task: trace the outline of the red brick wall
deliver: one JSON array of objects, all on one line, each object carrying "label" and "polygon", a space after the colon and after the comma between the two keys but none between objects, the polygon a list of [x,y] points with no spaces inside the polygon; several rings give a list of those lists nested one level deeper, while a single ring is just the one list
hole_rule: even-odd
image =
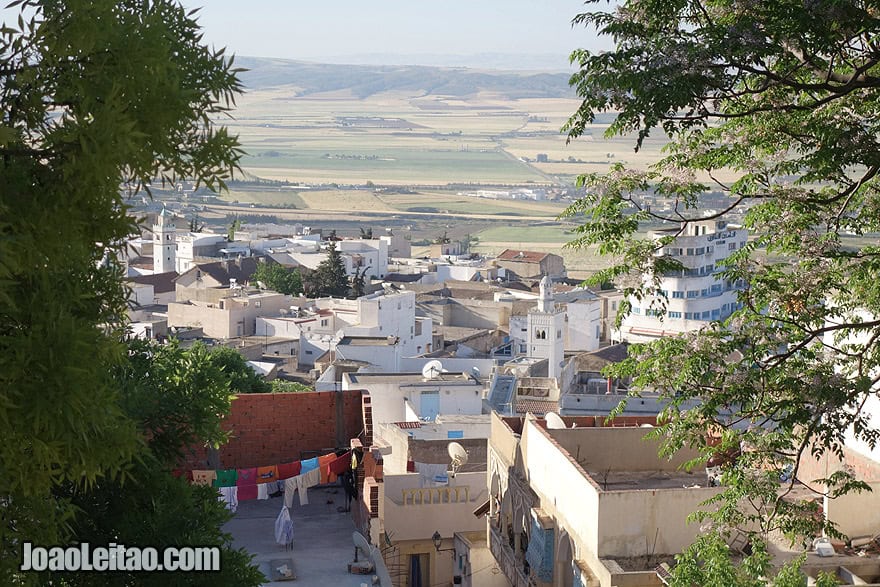
[{"label": "red brick wall", "polygon": [[[225,430],[231,431],[230,441],[219,449],[219,468],[242,468],[269,465],[312,457],[328,449],[347,448],[351,438],[359,437],[363,429],[361,391],[259,394],[241,394],[232,404],[231,412],[222,425]],[[186,463],[187,468],[195,469],[209,468],[207,451],[203,446],[193,449]],[[337,399],[342,401],[342,429],[337,430]]]}]

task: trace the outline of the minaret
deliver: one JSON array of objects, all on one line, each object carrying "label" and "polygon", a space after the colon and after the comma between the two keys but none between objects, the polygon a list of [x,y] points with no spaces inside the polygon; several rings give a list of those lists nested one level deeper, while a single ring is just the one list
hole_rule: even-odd
[{"label": "minaret", "polygon": [[163,206],[162,211],[158,214],[157,222],[153,227],[154,239],[153,250],[154,270],[154,274],[158,274],[175,271],[176,259],[176,229],[172,214]]},{"label": "minaret", "polygon": [[536,307],[529,311],[527,319],[528,327],[528,357],[548,359],[548,376],[558,378],[561,374],[564,357],[564,344],[565,312],[562,308],[557,308],[552,291],[552,283],[549,276],[544,276],[540,282],[538,303]]}]

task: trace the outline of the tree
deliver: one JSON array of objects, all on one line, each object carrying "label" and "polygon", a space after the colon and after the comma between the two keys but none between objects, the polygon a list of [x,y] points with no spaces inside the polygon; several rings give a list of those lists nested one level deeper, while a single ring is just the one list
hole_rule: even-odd
[{"label": "tree", "polygon": [[356,299],[366,294],[366,273],[370,268],[370,266],[366,266],[361,269],[356,269],[355,274],[351,279],[351,284],[349,297],[352,299]]},{"label": "tree", "polygon": [[[740,219],[752,235],[749,245],[730,256],[721,274],[728,282],[744,284],[738,298],[743,307],[723,322],[710,323],[702,331],[631,348],[631,357],[615,373],[634,376],[634,389],[656,389],[667,403],[658,432],[668,452],[687,445],[699,448],[706,456],[747,448],[723,467],[723,493],[706,508],[720,530],[751,526],[759,534],[776,529],[792,536],[834,531],[811,502],[794,499],[789,492],[802,460],[842,454],[847,434],[875,447],[880,434],[863,407],[875,401],[880,363],[880,250],[875,241],[849,238],[880,231],[880,194],[877,183],[880,119],[880,60],[877,49],[880,22],[875,8],[865,2],[770,2],[630,0],[606,13],[598,10],[578,15],[573,22],[594,26],[615,40],[616,49],[598,55],[580,49],[571,56],[580,69],[570,80],[584,101],[565,127],[571,140],[584,133],[598,112],[615,112],[608,136],[633,133],[636,150],[654,132],[669,137],[664,158],[646,170],[630,169],[615,163],[608,174],[581,176],[588,195],[567,209],[568,216],[586,215],[573,247],[595,245],[615,262],[594,280],[622,282],[628,294],[663,304],[655,277],[683,266],[661,252],[676,234],[655,241],[637,236],[640,224],[650,221],[678,227],[681,235],[695,219],[726,219],[746,208]],[[822,481],[831,496],[866,487],[850,472],[841,469]],[[668,199],[672,213],[664,215],[646,207],[645,194]],[[711,190],[724,194],[723,208],[704,211],[701,196]],[[700,399],[699,408],[684,410],[684,403]]]},{"label": "tree", "polygon": [[249,366],[242,355],[234,349],[226,346],[219,346],[211,349],[208,356],[211,363],[222,371],[224,375],[229,381],[229,388],[232,393],[266,393],[271,391],[271,386]]},{"label": "tree", "polygon": [[231,537],[221,532],[221,527],[231,516],[217,499],[215,488],[192,485],[171,473],[190,447],[207,444],[215,447],[227,440],[227,433],[221,429],[221,420],[230,410],[234,381],[218,362],[216,353],[199,344],[182,350],[176,342],[163,346],[133,340],[129,347],[128,360],[113,371],[121,391],[121,403],[127,416],[135,422],[142,441],[142,448],[122,479],[101,479],[93,486],[83,489],[70,484],[56,490],[56,498],[68,500],[79,512],[72,522],[72,535],[78,541],[98,545],[114,542],[128,545],[173,546],[217,546],[221,554],[221,572],[187,573],[65,573],[53,578],[67,585],[165,585],[170,584],[205,585],[261,585],[265,579],[251,563],[251,555],[232,546]]},{"label": "tree", "polygon": [[305,286],[306,292],[309,297],[321,297],[325,296],[344,297],[349,293],[349,282],[344,263],[334,241],[330,241],[327,249],[328,253],[328,258],[321,262],[312,273],[307,276]]},{"label": "tree", "polygon": [[373,228],[371,227],[363,228],[365,227],[359,227],[360,235],[360,239],[373,239]]},{"label": "tree", "polygon": [[[201,45],[199,28],[180,6],[170,1],[26,1],[15,3],[22,17],[0,28],[0,250],[0,423],[0,462],[0,583],[11,584],[20,559],[19,547],[26,540],[45,545],[66,543],[73,509],[68,501],[52,498],[54,488],[70,485],[80,488],[120,475],[138,452],[137,429],[120,404],[118,388],[109,371],[125,357],[121,342],[126,305],[121,266],[101,260],[114,258],[126,236],[136,230],[120,191],[121,181],[131,194],[157,178],[169,181],[181,176],[217,189],[229,177],[240,156],[236,139],[214,124],[214,119],[228,110],[240,86],[230,59]],[[15,582],[37,580],[16,575]]]},{"label": "tree", "polygon": [[287,268],[279,264],[266,261],[259,264],[252,278],[253,280],[262,284],[267,288],[288,295],[299,295],[303,293],[303,281],[299,269],[295,268]]}]

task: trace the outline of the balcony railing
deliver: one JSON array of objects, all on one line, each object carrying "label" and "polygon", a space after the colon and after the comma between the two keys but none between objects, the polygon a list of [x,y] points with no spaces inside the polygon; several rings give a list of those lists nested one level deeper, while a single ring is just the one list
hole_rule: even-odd
[{"label": "balcony railing", "polygon": [[510,583],[514,587],[529,587],[530,583],[528,578],[522,571],[522,561],[517,560],[512,550],[500,532],[495,527],[490,527],[490,550]]},{"label": "balcony railing", "polygon": [[465,503],[470,501],[470,495],[469,486],[446,486],[444,487],[418,488],[408,488],[402,489],[402,505],[446,504],[453,503]]}]

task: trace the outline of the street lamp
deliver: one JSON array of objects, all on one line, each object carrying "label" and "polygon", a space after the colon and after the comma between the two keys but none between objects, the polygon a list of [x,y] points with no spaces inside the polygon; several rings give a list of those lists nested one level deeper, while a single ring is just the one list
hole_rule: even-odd
[{"label": "street lamp", "polygon": [[432,537],[432,542],[435,548],[436,552],[453,551],[455,550],[455,548],[441,549],[442,541],[442,537],[439,532],[440,531],[435,531]]}]

